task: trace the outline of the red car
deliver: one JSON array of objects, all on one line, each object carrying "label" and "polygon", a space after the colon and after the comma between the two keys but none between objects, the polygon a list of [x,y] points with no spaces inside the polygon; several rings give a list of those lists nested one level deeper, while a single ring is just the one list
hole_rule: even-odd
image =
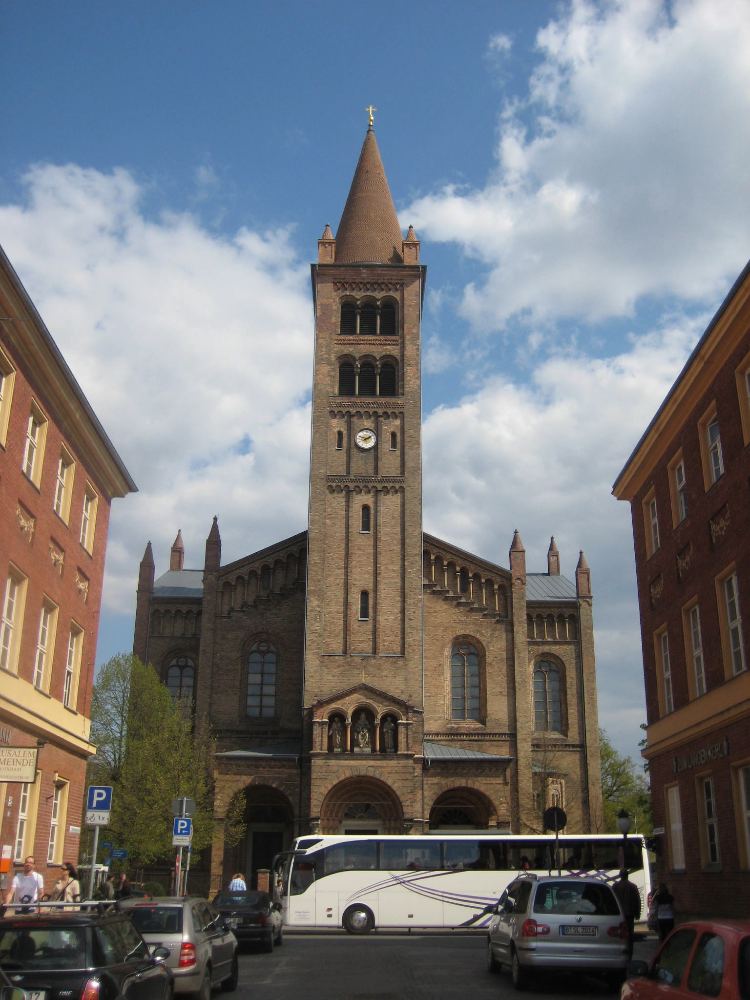
[{"label": "red car", "polygon": [[673,930],[650,963],[634,961],[628,965],[628,979],[621,989],[620,1000],[699,1000],[704,997],[722,1000],[750,1000],[750,920],[711,920],[683,923]]}]

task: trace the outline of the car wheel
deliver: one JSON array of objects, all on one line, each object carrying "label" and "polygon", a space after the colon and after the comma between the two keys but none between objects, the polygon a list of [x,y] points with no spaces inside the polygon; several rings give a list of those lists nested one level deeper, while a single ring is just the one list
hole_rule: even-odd
[{"label": "car wheel", "polygon": [[513,985],[518,991],[523,991],[528,984],[528,974],[521,964],[518,958],[517,952],[513,950],[511,958],[511,976]]},{"label": "car wheel", "polygon": [[212,987],[211,976],[211,969],[207,966],[204,972],[204,975],[199,988],[195,995],[196,1000],[211,1000]]},{"label": "car wheel", "polygon": [[238,983],[239,972],[237,955],[236,952],[233,958],[230,976],[221,983],[221,989],[226,992],[230,992],[236,990]]},{"label": "car wheel", "polygon": [[374,919],[372,913],[367,907],[360,905],[354,905],[347,909],[343,916],[343,926],[350,934],[368,934],[374,925]]},{"label": "car wheel", "polygon": [[492,973],[496,973],[500,971],[500,965],[495,957],[491,943],[488,939],[487,946],[487,970]]},{"label": "car wheel", "polygon": [[262,943],[262,948],[263,952],[267,953],[271,953],[273,951],[274,943],[274,938],[273,931],[271,931],[267,938],[264,939]]}]

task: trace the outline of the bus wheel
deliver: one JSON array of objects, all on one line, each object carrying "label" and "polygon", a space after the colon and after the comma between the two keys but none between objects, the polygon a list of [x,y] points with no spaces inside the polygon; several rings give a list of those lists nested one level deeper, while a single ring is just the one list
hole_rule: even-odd
[{"label": "bus wheel", "polygon": [[366,907],[361,905],[355,905],[348,908],[343,915],[343,923],[344,927],[349,933],[356,934],[368,934],[374,925],[374,920],[372,912]]}]

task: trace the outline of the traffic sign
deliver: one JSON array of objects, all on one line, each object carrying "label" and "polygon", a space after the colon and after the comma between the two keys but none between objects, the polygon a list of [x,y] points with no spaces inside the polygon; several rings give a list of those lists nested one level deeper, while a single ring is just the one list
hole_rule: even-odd
[{"label": "traffic sign", "polygon": [[112,805],[112,786],[89,786],[87,792],[87,810],[96,811],[111,811]]},{"label": "traffic sign", "polygon": [[85,823],[90,826],[102,826],[109,825],[111,812],[107,811],[87,810]]},{"label": "traffic sign", "polygon": [[172,842],[173,846],[190,846],[192,835],[192,819],[189,817],[173,817],[173,835]]},{"label": "traffic sign", "polygon": [[111,851],[111,857],[114,859],[124,859],[128,857],[128,851],[123,848],[116,848]]}]

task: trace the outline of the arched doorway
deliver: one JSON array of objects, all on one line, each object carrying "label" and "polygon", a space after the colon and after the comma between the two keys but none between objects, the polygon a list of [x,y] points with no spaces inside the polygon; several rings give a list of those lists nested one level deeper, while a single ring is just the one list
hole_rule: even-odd
[{"label": "arched doorway", "polygon": [[390,787],[378,779],[370,777],[357,777],[343,780],[328,792],[321,807],[320,824],[321,833],[329,834],[350,833],[354,834],[403,833],[404,817],[402,805],[398,797]]},{"label": "arched doorway", "polygon": [[455,788],[443,792],[435,801],[430,811],[429,826],[431,830],[436,829],[451,831],[486,829],[497,824],[496,812],[490,800],[483,793],[471,788]]},{"label": "arched doorway", "polygon": [[245,799],[243,817],[246,828],[245,835],[235,847],[225,851],[223,871],[225,885],[235,871],[242,871],[248,878],[248,886],[256,887],[256,874],[259,869],[270,869],[274,856],[291,845],[293,839],[294,817],[292,806],[286,795],[271,786],[248,786],[237,794]]}]

